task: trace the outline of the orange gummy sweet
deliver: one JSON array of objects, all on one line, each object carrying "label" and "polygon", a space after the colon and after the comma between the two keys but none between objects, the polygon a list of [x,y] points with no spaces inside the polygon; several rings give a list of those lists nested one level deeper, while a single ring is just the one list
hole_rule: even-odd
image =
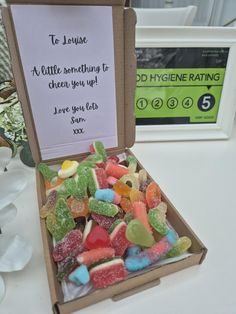
[{"label": "orange gummy sweet", "polygon": [[158,206],[161,201],[161,191],[159,185],[157,185],[153,180],[148,186],[146,190],[146,198],[147,204],[149,208],[154,208]]},{"label": "orange gummy sweet", "polygon": [[133,205],[133,211],[134,217],[140,221],[144,226],[148,232],[152,234],[152,229],[149,224],[148,219],[147,213],[146,206],[143,202],[134,202]]},{"label": "orange gummy sweet", "polygon": [[74,219],[75,218],[81,217],[85,217],[88,215],[89,211],[88,203],[88,199],[80,200],[75,199],[77,198],[71,197],[67,200],[67,204],[70,209],[71,213]]},{"label": "orange gummy sweet", "polygon": [[131,202],[128,198],[122,197],[120,203],[121,208],[127,213],[128,212],[133,210],[133,207]]},{"label": "orange gummy sweet", "polygon": [[118,194],[122,196],[129,196],[129,194],[131,190],[131,188],[126,184],[120,181],[117,181],[113,186],[113,190]]}]

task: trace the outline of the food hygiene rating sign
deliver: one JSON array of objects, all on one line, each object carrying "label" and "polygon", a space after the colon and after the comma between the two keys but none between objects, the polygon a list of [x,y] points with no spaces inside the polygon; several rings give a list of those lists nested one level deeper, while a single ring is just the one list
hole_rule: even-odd
[{"label": "food hygiene rating sign", "polygon": [[229,48],[136,48],[137,60],[137,67],[135,107],[136,121],[136,125],[180,124],[207,123],[216,123],[224,80],[225,73],[229,51]]}]

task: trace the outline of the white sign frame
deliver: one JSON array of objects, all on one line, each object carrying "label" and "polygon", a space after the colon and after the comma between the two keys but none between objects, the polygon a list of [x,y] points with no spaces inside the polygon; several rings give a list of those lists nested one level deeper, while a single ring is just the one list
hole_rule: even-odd
[{"label": "white sign frame", "polygon": [[158,47],[162,48],[175,47],[220,47],[229,48],[229,52],[226,70],[217,119],[216,123],[163,125],[136,125],[136,141],[139,142],[191,140],[227,139],[230,137],[234,120],[236,105],[236,28],[230,27],[165,27],[160,26],[156,27],[136,27],[136,47]]}]

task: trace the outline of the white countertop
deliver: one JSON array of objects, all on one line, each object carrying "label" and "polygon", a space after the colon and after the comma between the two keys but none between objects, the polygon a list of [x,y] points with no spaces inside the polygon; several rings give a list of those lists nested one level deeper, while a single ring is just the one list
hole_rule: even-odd
[{"label": "white countertop", "polygon": [[[206,258],[202,265],[189,268],[163,278],[160,285],[117,302],[110,300],[101,302],[77,312],[81,314],[102,314],[106,313],[119,314],[128,314],[132,313],[141,314],[193,314],[197,313],[218,314],[236,314],[236,304],[235,290],[236,282],[236,252],[235,247],[236,233],[236,127],[235,126],[230,140],[222,141],[196,141],[135,144],[132,150],[151,175],[160,185],[162,189],[209,250]],[[11,235],[18,233],[31,241],[34,250],[32,259],[23,271],[3,274],[6,285],[6,295],[0,306],[0,314],[47,314],[52,313],[40,231],[36,194],[34,170],[22,165],[19,160],[11,163],[10,168],[24,168],[28,177],[28,186],[14,203],[18,209],[18,214],[14,221],[3,228],[3,233]]]}]

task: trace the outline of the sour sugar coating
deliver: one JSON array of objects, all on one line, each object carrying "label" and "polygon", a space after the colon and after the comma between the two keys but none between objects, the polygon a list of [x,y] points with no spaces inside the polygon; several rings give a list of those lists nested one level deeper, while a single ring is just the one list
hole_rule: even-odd
[{"label": "sour sugar coating", "polygon": [[130,210],[129,211],[128,210],[124,216],[124,220],[126,224],[129,224],[134,218],[133,212],[134,211]]},{"label": "sour sugar coating", "polygon": [[108,232],[110,235],[117,226],[119,224],[125,221],[121,220],[123,219],[118,219],[114,221],[114,222],[110,227],[108,231]]},{"label": "sour sugar coating", "polygon": [[130,193],[129,197],[131,202],[133,203],[136,202],[140,202],[140,201],[144,203],[146,203],[145,194],[142,192],[136,189],[132,188],[130,192]]},{"label": "sour sugar coating", "polygon": [[76,182],[74,178],[69,178],[65,179],[59,191],[59,194],[60,196],[65,198],[65,199],[70,196],[75,196],[75,195],[77,191],[77,186]]},{"label": "sour sugar coating", "polygon": [[96,153],[101,155],[103,159],[104,163],[107,159],[107,156],[106,151],[102,142],[98,141],[94,141],[96,142],[93,142],[93,144],[91,144],[89,148],[90,148],[90,152],[92,153]]},{"label": "sour sugar coating", "polygon": [[190,247],[191,247],[192,243],[191,239],[185,236],[183,236],[178,239],[176,243],[173,247],[168,253],[166,257],[170,258],[173,257],[179,256],[186,252]]},{"label": "sour sugar coating", "polygon": [[141,251],[141,247],[136,245],[134,245],[130,246],[127,250],[127,256],[133,256],[138,255]]},{"label": "sour sugar coating", "polygon": [[66,160],[62,163],[61,168],[58,172],[58,176],[63,179],[68,178],[72,176],[77,172],[77,168],[79,164],[77,161],[74,161]]},{"label": "sour sugar coating", "polygon": [[129,173],[131,173],[131,174],[136,172],[137,166],[137,159],[133,156],[128,156],[127,158]]},{"label": "sour sugar coating", "polygon": [[156,262],[162,257],[166,255],[177,241],[176,234],[171,230],[169,230],[168,234],[162,238],[159,242],[155,244],[150,248],[146,249],[138,255],[134,256],[127,257],[125,261],[125,265],[128,271],[132,272],[140,270],[145,268]]},{"label": "sour sugar coating", "polygon": [[107,176],[112,176],[118,179],[119,179],[123,176],[129,173],[129,171],[127,167],[117,164],[114,163],[110,161],[108,161],[105,169]]},{"label": "sour sugar coating", "polygon": [[112,162],[115,163],[119,163],[120,161],[119,157],[116,155],[112,155],[108,157],[107,160]]},{"label": "sour sugar coating", "polygon": [[94,199],[95,198],[90,198],[89,201],[89,207],[92,213],[94,213],[110,217],[114,217],[119,211],[119,209],[117,205],[110,203],[108,203]]},{"label": "sour sugar coating", "polygon": [[149,208],[154,208],[158,206],[160,204],[161,200],[161,191],[159,186],[153,181],[148,185],[148,186],[146,190],[146,200]]},{"label": "sour sugar coating", "polygon": [[107,181],[110,186],[112,186],[116,183],[118,179],[114,177],[110,176],[108,178],[107,176]]},{"label": "sour sugar coating", "polygon": [[115,255],[118,256],[122,256],[127,248],[130,244],[126,237],[126,230],[127,226],[125,222],[120,222],[115,228],[110,235],[111,242],[111,246],[115,249]]},{"label": "sour sugar coating", "polygon": [[147,181],[147,173],[145,169],[141,169],[138,173],[138,178],[140,185]]},{"label": "sour sugar coating", "polygon": [[87,198],[87,177],[84,175],[79,175],[77,179],[77,189],[75,195],[76,198],[80,200],[86,198]]},{"label": "sour sugar coating", "polygon": [[139,190],[139,182],[137,177],[133,174],[128,174],[123,176],[120,178],[120,182],[121,181],[126,184],[132,188],[137,189],[135,190]]},{"label": "sour sugar coating", "polygon": [[146,206],[143,202],[134,202],[133,205],[133,211],[134,217],[140,221],[144,226],[147,230],[148,232],[152,234],[152,230],[149,224],[148,219],[147,213]]},{"label": "sour sugar coating", "polygon": [[88,235],[91,231],[93,226],[93,222],[94,221],[91,220],[87,221],[87,222],[85,226],[85,229],[84,229],[82,242],[85,243],[86,240]]},{"label": "sour sugar coating", "polygon": [[121,258],[117,258],[110,261],[106,262],[94,267],[90,270],[90,275],[91,281],[95,289],[96,288],[104,288],[113,284],[124,280],[127,278],[128,274],[127,270],[125,269],[123,260]]},{"label": "sour sugar coating", "polygon": [[59,241],[63,239],[65,235],[75,227],[75,222],[65,201],[63,198],[59,198],[57,201],[54,213],[51,213],[47,216],[46,221],[47,228],[51,234],[52,234],[56,241]]},{"label": "sour sugar coating", "polygon": [[91,249],[103,248],[110,247],[111,242],[110,239],[108,232],[103,228],[99,226],[95,226],[90,232],[86,238],[85,243],[86,248]]},{"label": "sour sugar coating", "polygon": [[80,245],[82,242],[82,234],[80,230],[76,229],[71,231],[59,242],[57,242],[57,243],[53,250],[53,260],[57,262],[62,260],[68,256],[72,251],[76,249],[76,247]]},{"label": "sour sugar coating", "polygon": [[127,213],[128,212],[133,210],[133,207],[131,202],[128,198],[122,197],[120,203],[121,208]]},{"label": "sour sugar coating", "polygon": [[86,163],[87,161],[92,163],[92,165],[98,165],[96,166],[103,165],[103,167],[105,163],[104,162],[102,155],[101,155],[97,153],[87,156],[87,158],[85,160]]},{"label": "sour sugar coating", "polygon": [[85,217],[89,214],[88,199],[79,200],[73,197],[71,197],[67,199],[67,204],[70,209],[72,215],[74,219],[80,217]]},{"label": "sour sugar coating", "polygon": [[64,279],[68,276],[70,272],[74,270],[78,265],[77,259],[73,256],[69,256],[64,259],[64,260],[59,263],[58,264],[58,270],[57,277],[59,281],[65,280]]},{"label": "sour sugar coating", "polygon": [[113,217],[110,217],[106,216],[93,213],[92,212],[91,216],[94,221],[100,226],[107,230],[111,227],[111,226],[117,219],[117,215]]},{"label": "sour sugar coating", "polygon": [[77,256],[77,262],[80,264],[84,264],[87,266],[89,266],[102,260],[108,259],[110,258],[114,258],[115,254],[115,250],[114,249],[109,247],[110,248],[99,248],[88,251],[82,253]]},{"label": "sour sugar coating", "polygon": [[40,216],[41,218],[45,218],[49,215],[48,214],[52,213],[55,208],[58,195],[58,192],[56,190],[52,190],[49,194],[47,198],[46,204],[40,209]]},{"label": "sour sugar coating", "polygon": [[161,235],[166,235],[169,229],[166,223],[166,212],[165,212],[157,208],[162,204],[160,203],[161,204],[157,207],[149,210],[148,215],[148,220],[152,227]]},{"label": "sour sugar coating", "polygon": [[108,188],[108,184],[106,174],[104,169],[100,168],[95,168],[97,169],[90,168],[87,173],[87,177],[88,187],[91,195],[94,196],[97,189],[101,189]]},{"label": "sour sugar coating", "polygon": [[126,237],[131,243],[144,247],[151,247],[155,242],[154,238],[147,230],[141,222],[137,219],[133,219],[128,223],[126,231]]},{"label": "sour sugar coating", "polygon": [[122,183],[119,179],[113,186],[113,190],[118,194],[122,196],[128,197],[130,193],[131,189],[128,185],[123,182]]},{"label": "sour sugar coating", "polygon": [[111,189],[97,189],[95,193],[95,199],[111,203],[118,204],[120,203],[121,197],[121,196]]},{"label": "sour sugar coating", "polygon": [[82,265],[78,267],[72,272],[70,274],[68,277],[69,280],[77,285],[83,285],[87,284],[90,280],[90,276],[87,267],[84,265]]},{"label": "sour sugar coating", "polygon": [[55,177],[57,177],[57,171],[55,171],[49,168],[49,166],[48,166],[44,163],[39,163],[37,167],[37,168],[42,175],[45,181],[50,180]]},{"label": "sour sugar coating", "polygon": [[45,182],[46,194],[47,196],[51,193],[50,192],[54,190],[59,191],[64,181],[64,179],[62,179],[57,176],[53,178],[46,181]]}]

